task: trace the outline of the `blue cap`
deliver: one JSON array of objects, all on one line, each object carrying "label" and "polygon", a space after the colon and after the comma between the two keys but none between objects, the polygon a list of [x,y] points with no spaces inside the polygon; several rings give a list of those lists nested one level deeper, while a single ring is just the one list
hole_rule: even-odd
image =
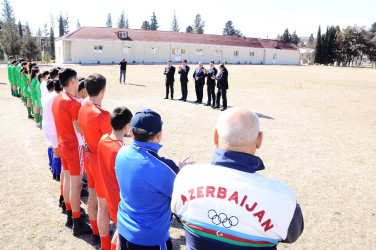
[{"label": "blue cap", "polygon": [[150,109],[144,109],[139,111],[133,116],[133,117],[131,121],[131,129],[134,134],[135,134],[135,129],[142,129],[148,132],[150,136],[155,134],[161,131],[163,122],[162,123],[161,117],[159,114],[154,111]]}]

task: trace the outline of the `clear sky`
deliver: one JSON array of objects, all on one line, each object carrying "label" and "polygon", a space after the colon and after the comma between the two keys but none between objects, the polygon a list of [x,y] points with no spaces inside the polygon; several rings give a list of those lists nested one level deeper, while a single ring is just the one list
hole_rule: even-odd
[{"label": "clear sky", "polygon": [[329,25],[338,25],[342,28],[356,24],[360,26],[364,25],[368,27],[376,21],[376,0],[315,0],[311,1],[299,0],[224,0],[204,1],[192,0],[180,1],[134,0],[130,1],[122,0],[89,1],[85,0],[65,0],[61,1],[55,0],[9,0],[13,7],[17,22],[20,20],[23,24],[28,21],[33,34],[46,22],[50,26],[50,16],[53,15],[55,20],[55,36],[58,28],[56,19],[60,13],[67,14],[70,22],[70,31],[76,30],[77,18],[82,26],[105,26],[108,13],[111,13],[114,27],[122,9],[128,17],[130,28],[139,29],[144,19],[149,21],[154,10],[161,30],[170,30],[171,21],[175,10],[181,31],[185,31],[186,26],[193,24],[196,13],[200,13],[205,24],[205,34],[221,34],[225,23],[231,19],[236,29],[240,29],[243,34],[248,37],[268,38],[274,38],[288,27],[291,34],[296,29],[298,36],[309,36],[312,32],[315,37],[320,24],[323,30]]}]

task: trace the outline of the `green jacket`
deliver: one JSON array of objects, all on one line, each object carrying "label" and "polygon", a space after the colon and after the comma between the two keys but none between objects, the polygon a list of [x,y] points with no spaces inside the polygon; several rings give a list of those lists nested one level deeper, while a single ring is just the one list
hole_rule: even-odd
[{"label": "green jacket", "polygon": [[30,86],[31,100],[35,101],[37,96],[36,95],[36,85],[38,82],[36,78],[33,78],[31,81]]}]

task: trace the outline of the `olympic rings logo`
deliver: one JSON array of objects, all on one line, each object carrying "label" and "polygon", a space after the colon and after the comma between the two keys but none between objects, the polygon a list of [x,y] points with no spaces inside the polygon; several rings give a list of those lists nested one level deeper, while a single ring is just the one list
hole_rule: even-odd
[{"label": "olympic rings logo", "polygon": [[233,226],[234,226],[238,225],[239,221],[237,217],[233,216],[229,217],[225,214],[224,213],[216,214],[218,213],[214,210],[212,209],[208,211],[208,215],[209,219],[211,219],[213,224],[216,225],[222,224],[222,226],[226,228],[230,228]]}]

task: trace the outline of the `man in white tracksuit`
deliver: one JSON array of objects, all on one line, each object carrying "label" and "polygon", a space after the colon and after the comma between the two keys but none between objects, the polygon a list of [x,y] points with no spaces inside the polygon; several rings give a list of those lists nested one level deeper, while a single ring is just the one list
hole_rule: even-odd
[{"label": "man in white tracksuit", "polygon": [[219,117],[214,135],[214,143],[216,147],[211,164],[186,166],[175,179],[174,188],[171,205],[171,209],[183,225],[185,230],[187,249],[223,250],[232,249],[276,249],[279,242],[292,243],[296,241],[303,231],[304,225],[302,213],[293,191],[286,185],[276,180],[270,180],[255,172],[264,169],[263,161],[255,155],[256,150],[261,147],[263,135],[259,128],[259,120],[255,113],[245,108],[233,108],[226,111]]}]

